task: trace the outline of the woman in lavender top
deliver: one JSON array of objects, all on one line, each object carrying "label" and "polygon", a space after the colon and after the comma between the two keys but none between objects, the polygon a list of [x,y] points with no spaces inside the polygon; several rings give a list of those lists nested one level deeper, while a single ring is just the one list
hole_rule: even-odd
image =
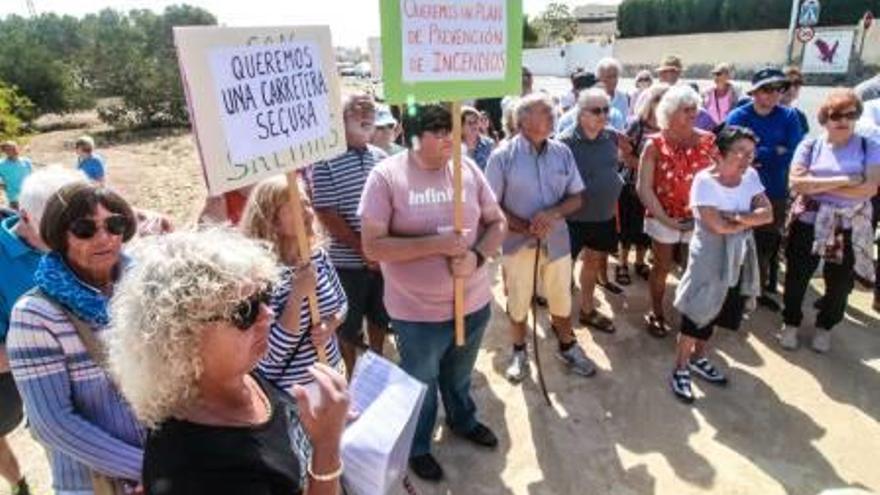
[{"label": "woman in lavender top", "polygon": [[825,260],[823,272],[826,293],[820,301],[812,347],[817,353],[830,351],[830,330],[842,320],[856,275],[872,283],[875,277],[872,259],[873,249],[872,208],[871,201],[880,183],[880,143],[874,138],[856,133],[855,124],[863,110],[862,102],[851,89],[838,89],[829,93],[818,112],[818,119],[825,131],[817,138],[803,141],[795,152],[790,174],[791,187],[799,196],[792,208],[786,253],[787,264],[784,299],[784,324],[779,338],[782,347],[792,350],[798,347],[798,330],[803,317],[802,306],[807,287],[821,259]]},{"label": "woman in lavender top", "polygon": [[113,385],[101,362],[96,362],[84,344],[76,325],[89,328],[98,341],[104,340],[109,322],[107,307],[115,285],[126,263],[122,250],[123,244],[135,235],[136,215],[123,197],[97,184],[78,182],[62,187],[48,202],[40,224],[40,235],[51,250],[40,262],[34,277],[36,289],[19,299],[12,311],[7,346],[11,367],[33,431],[46,450],[51,464],[55,493],[63,495],[93,494],[92,474],[99,474],[134,486],[140,483],[144,436],[141,426]]}]

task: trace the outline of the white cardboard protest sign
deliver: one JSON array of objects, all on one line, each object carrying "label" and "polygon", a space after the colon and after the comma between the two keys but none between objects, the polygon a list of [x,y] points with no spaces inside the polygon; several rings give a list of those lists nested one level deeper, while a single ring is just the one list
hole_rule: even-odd
[{"label": "white cardboard protest sign", "polygon": [[213,195],[250,185],[270,176],[288,172],[344,152],[346,148],[340,98],[340,91],[329,27],[232,28],[214,27],[176,27],[174,31],[183,82],[209,193]]},{"label": "white cardboard protest sign", "polygon": [[351,495],[389,495],[401,492],[401,481],[406,472],[410,451],[423,401],[428,388],[388,360],[372,352],[368,352],[357,359],[349,390],[352,398],[351,407],[360,413],[359,417],[345,429],[342,440],[342,456],[345,467],[343,482],[346,492]]}]

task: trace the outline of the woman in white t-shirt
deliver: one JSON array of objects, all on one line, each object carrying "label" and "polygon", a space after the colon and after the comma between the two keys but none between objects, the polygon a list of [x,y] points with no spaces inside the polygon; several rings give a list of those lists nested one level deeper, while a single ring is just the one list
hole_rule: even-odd
[{"label": "woman in white t-shirt", "polygon": [[757,253],[751,229],[772,221],[772,208],[756,171],[752,166],[757,138],[749,129],[729,125],[717,135],[716,143],[721,156],[715,165],[696,174],[690,191],[690,206],[695,216],[695,232],[689,247],[689,257],[686,271],[676,291],[675,306],[682,316],[676,363],[670,382],[674,395],[688,403],[694,400],[691,385],[691,371],[711,384],[725,385],[728,379],[706,358],[707,344],[715,324],[736,330],[741,323],[747,297],[755,297],[761,292]]}]

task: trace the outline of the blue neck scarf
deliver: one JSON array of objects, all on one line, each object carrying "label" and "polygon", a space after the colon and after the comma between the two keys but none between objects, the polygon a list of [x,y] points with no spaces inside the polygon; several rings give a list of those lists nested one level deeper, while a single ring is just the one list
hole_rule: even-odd
[{"label": "blue neck scarf", "polygon": [[[37,287],[54,300],[86,323],[96,328],[102,328],[107,326],[109,322],[108,308],[109,298],[96,288],[81,280],[73,271],[60,254],[53,252],[42,257],[35,273],[34,280]],[[120,267],[126,266],[129,260],[123,255],[120,261]]]}]

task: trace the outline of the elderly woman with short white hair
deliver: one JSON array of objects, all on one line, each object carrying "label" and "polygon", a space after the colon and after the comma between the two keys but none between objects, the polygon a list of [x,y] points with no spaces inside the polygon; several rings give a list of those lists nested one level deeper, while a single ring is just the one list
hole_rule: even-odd
[{"label": "elderly woman with short white hair", "polygon": [[280,269],[266,246],[232,231],[217,230],[198,233],[178,233],[141,240],[132,250],[137,261],[118,286],[112,304],[114,331],[109,343],[109,361],[119,387],[139,419],[152,429],[144,453],[143,484],[148,495],[240,493],[255,494],[337,494],[341,475],[340,440],[350,402],[344,378],[330,368],[319,364],[310,369],[317,385],[314,394],[294,385],[295,402],[253,371],[267,349],[269,328],[273,315],[266,302]]},{"label": "elderly woman with short white hair", "polygon": [[656,337],[664,337],[671,331],[666,322],[664,307],[664,296],[667,277],[676,259],[683,263],[694,227],[694,217],[689,204],[689,196],[692,182],[696,173],[710,166],[718,155],[713,134],[695,128],[695,122],[701,103],[700,95],[687,85],[672,86],[663,96],[656,109],[656,120],[661,132],[649,136],[640,160],[637,185],[639,195],[646,209],[645,232],[651,237],[654,262],[649,278],[652,311],[644,317],[649,333]]}]

